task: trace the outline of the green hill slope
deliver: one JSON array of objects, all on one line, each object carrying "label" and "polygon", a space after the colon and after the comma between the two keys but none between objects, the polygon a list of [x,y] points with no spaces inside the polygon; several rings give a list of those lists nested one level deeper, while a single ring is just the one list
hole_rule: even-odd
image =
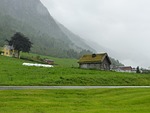
[{"label": "green hill slope", "polygon": [[32,67],[24,66],[21,64],[28,61],[12,58],[1,56],[0,57],[0,84],[1,86],[6,85],[12,85],[16,86],[20,85],[22,86],[27,85],[31,85],[38,86],[36,85],[53,86],[102,86],[140,86],[149,86],[150,84],[150,75],[148,74],[140,74],[124,73],[120,73],[108,71],[90,70],[86,70],[77,68],[77,60],[67,59],[56,59],[50,58],[54,60],[57,65],[53,68]]}]

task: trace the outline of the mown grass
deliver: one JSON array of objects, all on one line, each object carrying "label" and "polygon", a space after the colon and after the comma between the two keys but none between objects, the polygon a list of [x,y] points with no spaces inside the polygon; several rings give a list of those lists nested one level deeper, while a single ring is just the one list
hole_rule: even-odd
[{"label": "mown grass", "polygon": [[121,73],[107,71],[91,70],[78,69],[80,68],[74,67],[72,69],[72,65],[76,63],[76,61],[71,61],[71,59],[59,59],[60,61],[56,64],[58,64],[56,67],[52,68],[32,67],[22,66],[22,63],[28,61],[21,60],[19,59],[0,56],[0,84],[1,86],[8,85],[6,86],[12,85],[16,86],[15,85],[19,86],[19,85],[23,86],[28,85],[34,85],[34,86],[38,85],[45,86],[45,85],[52,86],[58,86],[63,85],[68,86],[66,85],[73,86],[86,86],[90,85],[95,86],[141,86],[149,86],[150,84],[150,75],[148,74],[141,74]]},{"label": "mown grass", "polygon": [[56,90],[6,90],[0,91],[0,113],[149,113],[150,111],[150,101],[149,103],[150,97],[150,89],[96,89],[64,90],[62,89],[58,90],[54,89]]}]

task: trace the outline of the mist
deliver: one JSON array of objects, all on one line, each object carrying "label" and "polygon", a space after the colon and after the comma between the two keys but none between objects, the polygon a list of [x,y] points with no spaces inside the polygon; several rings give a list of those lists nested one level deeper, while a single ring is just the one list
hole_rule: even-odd
[{"label": "mist", "polygon": [[[150,60],[150,55],[149,50],[150,46],[149,41],[150,43],[150,13],[149,15],[150,9],[150,1],[148,0],[41,0],[44,5],[46,6],[50,13],[54,18],[76,34],[87,40],[96,42],[97,43],[101,46],[105,47],[115,52],[113,53],[115,54],[110,54],[116,59],[120,60],[123,64],[130,66],[136,67],[137,66],[144,67],[146,68],[150,66],[149,62]],[[97,49],[98,51],[98,48],[94,48]]]}]

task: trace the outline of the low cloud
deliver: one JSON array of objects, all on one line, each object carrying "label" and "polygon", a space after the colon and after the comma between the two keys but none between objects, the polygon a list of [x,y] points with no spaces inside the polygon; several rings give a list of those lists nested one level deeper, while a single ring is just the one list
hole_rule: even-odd
[{"label": "low cloud", "polygon": [[149,15],[150,9],[150,1],[148,0],[41,0],[49,10],[51,15],[57,20],[68,28],[75,33],[88,40],[88,39],[96,42],[100,45],[110,48],[118,53],[118,59],[120,60],[127,65],[140,66],[145,67],[149,67],[150,65],[149,60],[150,62],[150,55],[149,50],[150,46],[149,41],[150,43],[150,32],[149,34],[150,28],[150,13]]}]

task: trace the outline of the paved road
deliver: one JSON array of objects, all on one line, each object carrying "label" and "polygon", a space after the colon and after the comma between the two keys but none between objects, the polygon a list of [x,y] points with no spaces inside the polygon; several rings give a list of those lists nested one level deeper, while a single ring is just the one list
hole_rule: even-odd
[{"label": "paved road", "polygon": [[105,88],[150,88],[150,86],[0,86],[0,90],[17,90],[32,89],[90,89]]}]

